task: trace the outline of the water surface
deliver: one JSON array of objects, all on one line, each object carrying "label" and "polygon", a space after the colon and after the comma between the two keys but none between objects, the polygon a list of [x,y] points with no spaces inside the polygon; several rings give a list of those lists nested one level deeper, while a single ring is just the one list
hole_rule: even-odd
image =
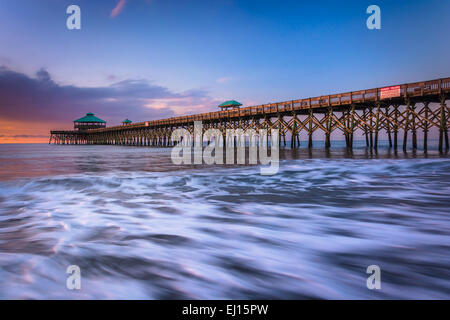
[{"label": "water surface", "polygon": [[[381,149],[376,155],[360,147],[352,155],[338,148],[325,153],[322,149],[312,150],[283,151],[279,174],[272,176],[260,176],[258,166],[175,166],[170,161],[170,149],[135,147],[99,146],[0,145],[0,299],[30,298],[169,299],[287,299],[320,298],[342,299],[425,298],[450,299],[450,159],[431,151],[425,157],[422,152],[404,154]],[[372,264],[381,266],[383,288],[378,291],[367,290],[365,269]],[[66,267],[77,264],[81,269],[83,287],[79,292],[66,289]]]}]

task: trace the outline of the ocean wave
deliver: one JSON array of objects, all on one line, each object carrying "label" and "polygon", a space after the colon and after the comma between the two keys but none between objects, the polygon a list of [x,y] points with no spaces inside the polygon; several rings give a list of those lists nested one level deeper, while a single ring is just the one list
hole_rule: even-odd
[{"label": "ocean wave", "polygon": [[[0,298],[74,298],[225,299],[260,299],[337,298],[349,299],[396,298],[427,298],[448,299],[450,295],[450,215],[450,161],[446,158],[420,159],[361,159],[333,158],[283,160],[278,175],[261,177],[258,167],[205,168],[159,171],[133,170],[88,171],[0,181]],[[372,291],[366,288],[366,267],[375,264],[382,269],[382,291]],[[82,291],[72,291],[65,288],[68,265],[79,265],[82,276]]]}]

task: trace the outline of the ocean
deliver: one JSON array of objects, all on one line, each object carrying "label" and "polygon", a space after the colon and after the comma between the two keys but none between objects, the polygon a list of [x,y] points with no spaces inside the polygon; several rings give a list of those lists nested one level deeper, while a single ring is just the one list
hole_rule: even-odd
[{"label": "ocean", "polygon": [[[450,299],[450,157],[431,150],[425,156],[422,151],[403,153],[381,148],[375,154],[361,145],[351,153],[338,146],[326,152],[320,146],[313,151],[282,149],[279,172],[272,176],[262,176],[258,166],[176,165],[170,161],[170,148],[107,146],[68,146],[37,144],[0,145],[0,299]],[[368,290],[367,279],[372,275],[365,272],[370,265],[380,266],[381,289]],[[81,273],[81,290],[69,290],[67,267],[77,265]]]}]

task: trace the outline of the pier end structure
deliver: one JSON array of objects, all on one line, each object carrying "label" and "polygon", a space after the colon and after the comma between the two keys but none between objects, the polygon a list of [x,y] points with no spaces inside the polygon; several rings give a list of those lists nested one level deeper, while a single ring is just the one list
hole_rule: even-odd
[{"label": "pier end structure", "polygon": [[83,117],[73,121],[74,129],[69,131],[64,130],[60,131],[51,131],[49,143],[60,144],[89,144],[89,136],[88,131],[95,129],[102,129],[106,128],[106,121],[103,120],[95,116],[93,112],[89,112]]}]

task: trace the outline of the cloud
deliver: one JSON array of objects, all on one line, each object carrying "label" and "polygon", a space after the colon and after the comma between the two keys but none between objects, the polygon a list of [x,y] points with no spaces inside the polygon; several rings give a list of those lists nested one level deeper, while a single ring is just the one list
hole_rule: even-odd
[{"label": "cloud", "polygon": [[25,134],[13,135],[5,135],[1,134],[0,137],[1,138],[46,138],[49,136],[47,135],[29,135]]},{"label": "cloud", "polygon": [[[190,90],[178,93],[172,91],[165,87],[154,84],[144,79],[129,79],[114,83],[108,86],[92,87],[82,87],[70,85],[61,85],[54,81],[49,72],[43,69],[39,70],[34,78],[22,73],[13,71],[5,67],[0,67],[0,118],[3,122],[7,121],[39,123],[63,123],[70,125],[74,119],[78,118],[89,112],[93,112],[111,125],[120,123],[123,119],[128,118],[136,122],[170,117],[185,114],[212,111],[218,105],[218,101],[210,97],[207,91],[201,90]],[[19,131],[13,134],[21,134]]]},{"label": "cloud", "polygon": [[222,83],[220,84],[226,83],[232,80],[232,77],[222,77],[216,80],[217,83]]},{"label": "cloud", "polygon": [[11,65],[12,63],[12,59],[11,59],[8,57],[7,57],[0,55],[0,65]]},{"label": "cloud", "polygon": [[117,80],[117,76],[112,74],[111,74],[107,76],[106,79],[107,81],[112,82],[110,81],[115,81]]},{"label": "cloud", "polygon": [[119,0],[119,1],[116,6],[115,6],[111,12],[110,17],[110,18],[114,18],[120,14],[123,10],[127,2],[127,0]]}]

